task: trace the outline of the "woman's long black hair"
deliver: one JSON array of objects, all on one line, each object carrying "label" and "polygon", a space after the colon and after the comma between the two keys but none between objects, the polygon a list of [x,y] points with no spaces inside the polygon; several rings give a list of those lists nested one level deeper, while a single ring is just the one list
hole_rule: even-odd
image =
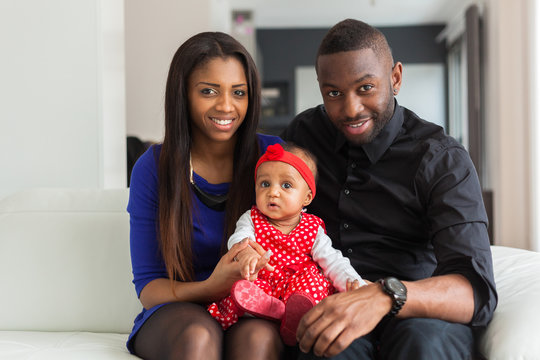
[{"label": "woman's long black hair", "polygon": [[260,153],[256,133],[260,112],[260,81],[254,61],[248,52],[237,40],[226,34],[218,32],[203,32],[192,37],[182,44],[173,57],[170,67],[167,81],[165,99],[165,135],[159,159],[159,236],[160,248],[170,280],[190,281],[194,280],[192,248],[193,214],[190,184],[190,151],[192,143],[192,133],[188,102],[188,79],[195,68],[203,66],[213,58],[236,58],[242,63],[248,84],[248,107],[245,119],[237,131],[234,153],[233,172],[234,176],[230,186],[227,203],[223,243],[234,230],[236,221],[254,202],[253,191],[245,191],[254,188],[253,174],[255,165]]}]

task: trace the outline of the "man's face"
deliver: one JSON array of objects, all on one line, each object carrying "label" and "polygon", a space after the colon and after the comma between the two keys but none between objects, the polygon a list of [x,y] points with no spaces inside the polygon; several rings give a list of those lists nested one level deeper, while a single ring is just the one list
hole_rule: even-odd
[{"label": "man's face", "polygon": [[321,55],[318,59],[317,71],[319,85],[326,110],[330,119],[349,141],[355,144],[363,144],[370,143],[380,132],[392,117],[394,109],[394,89],[399,90],[401,83],[401,77],[402,65],[398,63],[392,67],[391,59],[378,57],[370,48],[325,55]]}]

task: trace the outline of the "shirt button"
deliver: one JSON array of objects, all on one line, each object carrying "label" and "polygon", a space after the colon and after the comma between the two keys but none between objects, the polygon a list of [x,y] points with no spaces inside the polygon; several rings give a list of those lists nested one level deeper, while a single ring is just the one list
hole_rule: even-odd
[{"label": "shirt button", "polygon": [[344,222],[343,227],[344,229],[348,229],[349,228],[349,224],[345,223]]},{"label": "shirt button", "polygon": [[349,195],[350,194],[350,190],[346,189],[344,191],[345,195]]},{"label": "shirt button", "polygon": [[352,169],[354,169],[358,166],[357,165],[354,161],[353,163],[350,164],[352,165],[350,165]]},{"label": "shirt button", "polygon": [[353,253],[353,249],[349,248],[348,250],[347,248],[347,253],[350,253],[348,254]]}]

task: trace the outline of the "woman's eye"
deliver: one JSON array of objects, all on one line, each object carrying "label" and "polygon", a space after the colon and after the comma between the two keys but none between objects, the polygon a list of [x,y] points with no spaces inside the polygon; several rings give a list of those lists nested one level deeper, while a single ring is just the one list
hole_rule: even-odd
[{"label": "woman's eye", "polygon": [[335,90],[331,90],[333,91],[329,91],[328,94],[329,97],[336,97],[340,95],[340,92]]},{"label": "woman's eye", "polygon": [[201,93],[205,95],[210,95],[218,93],[213,89],[211,88],[205,88],[201,90]]},{"label": "woman's eye", "polygon": [[264,188],[269,187],[269,182],[265,181],[262,181],[261,183],[261,187],[262,187]]},{"label": "woman's eye", "polygon": [[282,186],[284,189],[288,189],[292,187],[293,186],[289,183],[283,183]]},{"label": "woman's eye", "polygon": [[244,96],[246,95],[246,91],[242,90],[237,90],[233,93],[237,96]]}]

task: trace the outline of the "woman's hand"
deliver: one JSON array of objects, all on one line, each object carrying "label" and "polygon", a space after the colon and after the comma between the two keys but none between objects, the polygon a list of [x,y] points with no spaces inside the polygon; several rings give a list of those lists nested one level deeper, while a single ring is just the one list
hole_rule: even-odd
[{"label": "woman's hand", "polygon": [[[202,303],[207,303],[219,300],[228,295],[233,284],[237,281],[242,279],[241,272],[241,264],[233,259],[234,257],[247,248],[249,244],[247,240],[244,240],[236,244],[220,259],[209,278],[203,281],[193,281],[189,282],[175,281],[171,282],[169,279],[163,278],[154,279],[145,286],[141,292],[140,296],[140,300],[144,307],[148,309],[159,304],[176,301],[186,301]],[[257,270],[258,271],[267,264],[268,258],[262,256],[255,267],[255,279]]]},{"label": "woman's hand", "polygon": [[249,246],[247,239],[245,239],[240,242],[234,244],[228,252],[224,254],[217,264],[209,278],[205,281],[209,286],[213,295],[216,296],[216,300],[224,297],[228,295],[231,287],[237,281],[243,279],[241,274],[242,264],[234,259]]}]

